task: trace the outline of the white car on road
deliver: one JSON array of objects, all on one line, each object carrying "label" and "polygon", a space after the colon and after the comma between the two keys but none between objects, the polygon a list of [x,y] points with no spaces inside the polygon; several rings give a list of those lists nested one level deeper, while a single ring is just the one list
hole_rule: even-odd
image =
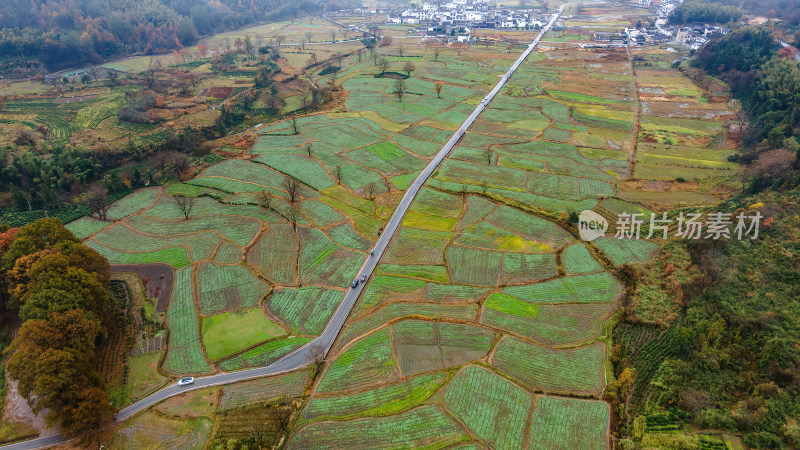
[{"label": "white car on road", "polygon": [[193,384],[195,380],[194,379],[193,377],[185,377],[187,378],[183,378],[178,381],[178,386],[184,386],[188,385]]}]

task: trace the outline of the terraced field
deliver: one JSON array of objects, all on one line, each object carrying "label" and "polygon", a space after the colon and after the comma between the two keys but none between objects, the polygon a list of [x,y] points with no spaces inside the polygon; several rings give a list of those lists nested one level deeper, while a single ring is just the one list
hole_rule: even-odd
[{"label": "terraced field", "polygon": [[[477,68],[490,75],[495,69],[481,58],[446,49],[438,62],[420,46],[414,75],[406,80],[407,91],[401,103],[393,93],[393,79],[376,77],[379,71],[371,58],[347,57],[337,80],[348,93],[343,108],[297,119],[297,127],[288,119],[259,128],[256,144],[244,158],[228,159],[209,167],[190,180],[163,188],[144,188],[116,202],[109,210],[107,222],[85,217],[68,227],[115,264],[167,263],[177,270],[171,301],[165,312],[169,338],[162,370],[177,376],[236,370],[270,363],[321,334],[407,184],[397,180],[413,179],[472,106],[461,104],[482,97],[495,79],[457,83],[467,72],[458,74],[437,97],[433,77],[446,67]],[[448,282],[443,265],[387,265],[382,273],[396,280]],[[432,211],[421,209],[419,220],[440,228],[453,229],[458,213],[445,211],[442,216],[428,216]],[[498,73],[515,56],[492,48]],[[184,218],[174,199],[180,195],[193,200],[188,220]],[[430,190],[429,204],[439,203],[449,195]],[[400,70],[403,60],[392,61],[388,70]]]},{"label": "terraced field", "polygon": [[[613,266],[649,260],[659,245],[643,240],[619,240],[610,235],[591,243],[581,242],[567,217],[570,212],[593,208],[609,219],[623,212],[650,212],[646,207],[618,198],[618,187],[631,172],[628,166],[635,142],[636,84],[627,54],[614,50],[579,50],[566,46],[537,52],[523,65],[420,192],[374,277],[348,319],[290,442],[289,448],[301,448],[310,435],[320,436],[323,423],[331,433],[340,433],[342,422],[319,422],[336,418],[352,425],[368,416],[373,420],[400,419],[424,405],[443,411],[469,434],[462,442],[495,448],[607,448],[610,409],[600,398],[614,374],[607,370],[609,337],[603,327],[616,311],[625,287],[610,271]],[[326,417],[318,407],[353,402],[358,413],[351,417],[338,412]],[[437,374],[446,382],[426,384],[419,395],[409,383],[424,383]],[[414,126],[414,134],[434,141],[439,138],[430,130]],[[365,439],[372,431],[347,428],[355,439]],[[398,390],[408,392],[403,401],[387,402]],[[380,349],[380,355],[366,355],[367,349]],[[344,378],[358,380],[354,385],[341,384]],[[439,424],[417,429],[433,431]]]},{"label": "terraced field", "polygon": [[[566,41],[533,53],[420,191],[383,259],[352,311],[290,427],[286,448],[382,447],[609,448],[610,406],[600,399],[613,374],[606,369],[610,342],[606,324],[616,311],[625,286],[614,275],[613,266],[648,260],[659,247],[655,242],[615,240],[612,233],[591,243],[581,242],[568,214],[591,208],[610,219],[622,212],[650,212],[646,206],[619,197],[627,176],[649,177],[647,163],[678,164],[674,158],[714,159],[700,148],[719,132],[715,119],[704,118],[661,126],[647,116],[666,117],[636,97],[656,74],[638,71],[636,81],[626,52],[618,50],[581,50]],[[412,57],[416,67],[401,103],[393,91],[394,80],[378,76],[372,59],[354,60],[336,80],[349,93],[341,109],[317,114],[263,126],[248,158],[228,160],[212,166],[184,185],[182,192],[213,192],[217,198],[197,196],[191,219],[183,221],[166,190],[138,209],[131,200],[116,207],[121,220],[105,228],[91,219],[75,223],[74,229],[115,262],[164,260],[178,270],[167,317],[171,338],[163,368],[175,374],[245,369],[273,362],[321,333],[404,190],[509,64],[514,54],[475,46],[458,53],[447,50],[436,61],[427,48],[409,45],[403,57],[391,55],[390,72]],[[693,95],[696,107],[704,102],[672,79],[675,99]],[[249,323],[246,337],[236,337],[235,323]],[[446,83],[440,99],[433,90],[434,82]],[[663,158],[668,146],[684,153]],[[668,144],[667,137],[694,136]]]}]

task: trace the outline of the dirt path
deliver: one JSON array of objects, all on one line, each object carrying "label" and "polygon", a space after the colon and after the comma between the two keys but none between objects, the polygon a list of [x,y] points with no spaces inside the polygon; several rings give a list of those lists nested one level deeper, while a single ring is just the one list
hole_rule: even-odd
[{"label": "dirt path", "polygon": [[638,136],[640,109],[640,101],[638,93],[638,83],[636,77],[636,72],[631,55],[629,46],[627,46],[626,51],[631,70],[633,83],[633,94],[635,102],[634,119],[628,165],[625,178],[628,179],[632,178],[636,157]]}]

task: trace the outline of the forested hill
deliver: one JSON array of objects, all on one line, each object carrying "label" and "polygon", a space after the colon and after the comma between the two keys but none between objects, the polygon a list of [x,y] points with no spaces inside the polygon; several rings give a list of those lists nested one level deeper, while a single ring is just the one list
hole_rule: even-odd
[{"label": "forested hill", "polygon": [[265,20],[274,20],[317,13],[325,7],[331,7],[332,0],[5,0],[0,3],[0,71],[10,72],[9,67],[32,68],[38,60],[50,71],[99,61],[138,52],[152,53],[163,52],[195,43],[200,36],[240,27]]}]

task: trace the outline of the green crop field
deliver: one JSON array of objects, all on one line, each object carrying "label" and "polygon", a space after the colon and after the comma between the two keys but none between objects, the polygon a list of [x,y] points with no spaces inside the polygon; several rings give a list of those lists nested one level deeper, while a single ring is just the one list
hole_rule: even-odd
[{"label": "green crop field", "polygon": [[614,303],[598,304],[563,304],[549,305],[524,303],[513,297],[500,294],[494,294],[487,300],[481,319],[481,323],[525,336],[545,345],[562,345],[573,344],[591,339],[599,334],[602,323],[612,314],[616,307]]},{"label": "green crop field", "polygon": [[301,240],[301,251],[299,260],[300,270],[300,276],[304,282],[326,286],[335,286],[346,287],[356,274],[363,261],[363,255],[341,248],[320,230],[312,228],[301,228],[297,230]]},{"label": "green crop field", "polygon": [[429,283],[426,288],[425,295],[426,299],[433,301],[474,301],[479,299],[489,290],[471,286],[437,284]]},{"label": "green crop field", "polygon": [[268,305],[289,327],[294,335],[319,335],[345,295],[339,291],[317,287],[308,287],[297,289],[279,289],[270,297]]},{"label": "green crop field", "polygon": [[84,239],[90,235],[99,231],[108,226],[109,226],[109,223],[86,216],[66,224],[66,228],[74,234],[78,239]]},{"label": "green crop field", "polygon": [[168,350],[164,363],[164,369],[177,374],[198,373],[205,373],[211,371],[204,359],[201,344],[198,323],[193,299],[190,268],[184,268],[176,271],[173,290],[167,314],[167,323],[170,334]]},{"label": "green crop field", "polygon": [[517,235],[488,221],[480,221],[461,230],[459,235],[455,242],[462,245],[474,247],[479,247],[494,250],[503,250],[507,251],[531,253],[546,252],[551,249],[548,245]]},{"label": "green crop field", "polygon": [[527,283],[553,277],[557,275],[557,269],[555,255],[548,254],[540,255],[535,254],[505,253],[503,258],[502,269],[500,275],[500,283],[505,285],[510,284]]},{"label": "green crop field", "polygon": [[302,417],[304,421],[331,419],[350,419],[368,416],[383,416],[395,414],[417,406],[430,397],[442,384],[446,378],[446,374],[429,374],[419,376],[411,379],[375,389],[345,396],[331,397],[316,397],[303,412]]},{"label": "green crop field", "polygon": [[266,293],[268,288],[266,284],[254,276],[243,265],[229,266],[218,266],[207,263],[201,263],[198,269],[197,275],[199,296],[198,307],[201,314],[207,316],[228,310],[256,306]]},{"label": "green crop field", "polygon": [[[210,360],[216,360],[241,351],[258,343],[264,341],[285,335],[287,333],[277,324],[269,320],[259,308],[249,308],[205,317],[202,321],[202,327],[203,343]],[[244,334],[242,330],[248,330]]]},{"label": "green crop field", "polygon": [[446,268],[442,266],[408,265],[402,265],[382,264],[377,268],[377,273],[384,275],[389,275],[418,278],[434,282],[447,282],[447,277]]},{"label": "green crop field", "polygon": [[437,319],[470,320],[474,318],[477,310],[476,305],[451,305],[403,302],[405,303],[392,303],[372,314],[361,316],[342,332],[341,337],[335,347],[337,351],[342,349],[346,345],[363,335],[390,321],[404,317],[413,316],[418,318]]},{"label": "green crop field", "polygon": [[497,282],[503,254],[498,252],[488,251],[467,247],[454,245],[447,248],[447,259],[451,272],[451,276],[454,283],[471,285],[486,286],[495,286]]},{"label": "green crop field", "polygon": [[499,369],[520,380],[532,389],[547,392],[592,395],[600,396],[604,383],[603,363],[605,350],[603,344],[599,343],[571,349],[553,350],[533,346],[514,338],[504,338],[497,347],[493,356],[493,364]]},{"label": "green crop field", "polygon": [[160,195],[161,189],[156,187],[137,190],[132,194],[127,196],[111,205],[107,212],[107,218],[116,220],[123,218],[129,215],[142,210],[153,204]]},{"label": "green crop field", "polygon": [[444,263],[443,251],[445,247],[452,236],[452,233],[446,232],[428,231],[409,227],[402,227],[389,250],[384,261],[391,264],[433,264],[438,265]]},{"label": "green crop field", "polygon": [[530,426],[530,442],[529,449],[546,450],[558,448],[606,449],[609,414],[609,406],[603,402],[568,398],[538,397]]},{"label": "green crop field", "polygon": [[295,285],[297,279],[296,264],[299,244],[290,224],[286,223],[278,223],[276,224],[268,224],[265,231],[247,253],[247,261],[272,283],[280,285]]},{"label": "green crop field", "polygon": [[423,406],[399,415],[380,418],[372,418],[343,422],[317,422],[299,430],[287,444],[287,448],[294,449],[325,448],[360,448],[364,447],[383,448],[415,448],[420,447],[443,448],[467,439],[467,435],[456,422],[436,407]]},{"label": "green crop field", "polygon": [[191,262],[188,257],[186,249],[182,247],[173,247],[149,252],[123,253],[116,250],[89,240],[87,245],[97,251],[107,259],[112,264],[143,264],[161,262],[168,264],[175,268],[179,268],[189,266]]},{"label": "green crop field", "polygon": [[469,325],[411,320],[404,320],[394,324],[395,348],[400,368],[404,376],[412,375],[433,370],[438,370],[460,365],[464,363],[482,358],[486,355],[493,341],[493,333],[487,330]]},{"label": "green crop field", "polygon": [[[361,309],[367,309],[377,305],[382,298],[390,296],[394,298],[418,298],[421,294],[421,290],[427,285],[424,281],[408,278],[383,275],[377,275],[370,281],[366,290],[362,296]],[[384,265],[379,265],[377,270],[380,274]]]},{"label": "green crop field", "polygon": [[554,249],[560,248],[574,239],[569,233],[554,223],[549,221],[507,206],[500,206],[487,216],[488,221],[498,226],[503,227],[524,237],[528,237],[535,241]]},{"label": "green crop field", "polygon": [[391,336],[389,328],[385,328],[357,341],[331,363],[318,387],[319,392],[342,391],[392,381],[398,377],[397,365],[392,355]]},{"label": "green crop field", "polygon": [[540,283],[518,286],[514,286],[504,289],[504,293],[532,303],[556,303],[575,302],[588,303],[611,302],[616,300],[622,291],[620,283],[606,272],[566,277]]},{"label": "green crop field", "polygon": [[597,245],[612,261],[616,265],[620,265],[633,262],[643,262],[649,260],[655,253],[660,246],[647,241],[638,239],[619,239],[612,237],[600,237],[594,241]]},{"label": "green crop field", "polygon": [[220,365],[225,371],[238,370],[243,368],[265,366],[277,360],[311,341],[311,338],[291,336],[287,338],[271,341],[253,348],[221,362]]},{"label": "green crop field", "polygon": [[460,371],[447,387],[444,397],[447,407],[477,435],[492,448],[521,448],[524,438],[524,429],[533,403],[530,395],[519,387],[483,368],[475,366],[467,366]]},{"label": "green crop field", "polygon": [[229,410],[243,407],[258,403],[267,402],[274,399],[299,396],[308,383],[310,372],[306,369],[287,373],[224,386],[219,402],[219,410]]}]

